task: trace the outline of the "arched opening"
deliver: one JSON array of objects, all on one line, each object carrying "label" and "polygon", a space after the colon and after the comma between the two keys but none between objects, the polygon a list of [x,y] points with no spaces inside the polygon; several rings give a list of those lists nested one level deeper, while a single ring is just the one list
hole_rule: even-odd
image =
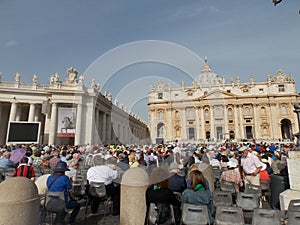
[{"label": "arched opening", "polygon": [[157,137],[162,138],[164,137],[165,130],[165,126],[164,123],[159,123],[157,126]]},{"label": "arched opening", "polygon": [[281,120],[281,127],[282,139],[285,140],[291,140],[292,138],[292,125],[290,120],[288,119],[285,119]]},{"label": "arched opening", "polygon": [[208,131],[204,134],[206,134],[206,140],[208,140],[209,141],[211,137],[210,136],[210,132]]},{"label": "arched opening", "polygon": [[235,139],[235,135],[234,131],[230,131],[229,134],[231,140]]}]

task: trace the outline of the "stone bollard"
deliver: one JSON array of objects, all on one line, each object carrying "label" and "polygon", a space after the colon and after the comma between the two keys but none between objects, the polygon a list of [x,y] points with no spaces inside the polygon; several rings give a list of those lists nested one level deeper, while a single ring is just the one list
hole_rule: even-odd
[{"label": "stone bollard", "polygon": [[40,200],[37,188],[35,184],[30,179],[22,177],[14,177],[6,180],[0,184],[0,225],[14,225],[18,224],[27,225],[39,225],[39,214]]},{"label": "stone bollard", "polygon": [[146,213],[146,204],[145,193],[149,183],[149,177],[145,170],[138,168],[132,168],[126,171],[122,178],[121,187],[121,196],[120,225],[139,225],[144,224],[145,217]]}]

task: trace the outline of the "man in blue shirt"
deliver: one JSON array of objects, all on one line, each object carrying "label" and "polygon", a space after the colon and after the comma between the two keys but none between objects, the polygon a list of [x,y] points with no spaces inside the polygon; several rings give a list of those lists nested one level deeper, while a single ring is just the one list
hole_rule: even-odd
[{"label": "man in blue shirt", "polygon": [[4,168],[6,169],[10,167],[15,167],[15,165],[10,159],[10,153],[8,152],[4,152],[2,158],[0,158],[0,168]]},{"label": "man in blue shirt", "polygon": [[[69,224],[75,223],[74,222],[76,217],[79,212],[80,208],[80,204],[76,201],[69,199],[69,193],[67,192],[71,192],[73,191],[71,182],[68,176],[65,175],[65,171],[69,171],[69,170],[66,163],[62,161],[58,161],[56,165],[53,170],[53,174],[48,177],[47,182],[47,186],[49,191],[58,192],[64,192],[65,202],[67,210],[68,209],[73,209],[71,215],[69,219]],[[57,213],[56,218],[55,224],[65,223],[64,222],[65,212],[61,212],[63,213]]]}]

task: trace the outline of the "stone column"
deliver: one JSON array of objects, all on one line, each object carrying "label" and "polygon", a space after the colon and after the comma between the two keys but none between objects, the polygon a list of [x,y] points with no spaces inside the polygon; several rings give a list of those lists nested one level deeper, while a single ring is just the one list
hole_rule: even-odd
[{"label": "stone column", "polygon": [[214,119],[214,107],[212,106],[210,106],[210,118],[211,132],[211,136],[210,134],[211,140],[216,140],[215,133],[215,129],[214,125],[215,127],[214,122],[215,122]]},{"label": "stone column", "polygon": [[106,133],[107,131],[106,136],[107,137],[106,142],[109,144],[111,142],[112,138],[111,129],[112,125],[111,121],[112,123],[111,118],[111,114],[109,114],[107,115],[106,126]]},{"label": "stone column", "polygon": [[254,138],[256,139],[261,137],[260,127],[259,118],[257,110],[258,110],[258,106],[257,104],[253,104],[254,116],[253,121],[254,119],[254,123],[255,129],[254,127],[255,134]]},{"label": "stone column", "polygon": [[51,118],[50,126],[49,139],[48,144],[55,144],[55,141],[57,129],[57,103],[52,103]]},{"label": "stone column", "polygon": [[[157,132],[155,128],[156,128],[156,121],[155,114],[155,110],[150,110],[151,116],[151,118],[149,122],[150,124],[150,131],[152,143],[156,143]],[[129,136],[132,136],[132,132],[131,135]]]},{"label": "stone column", "polygon": [[87,104],[87,112],[86,112],[88,116],[87,115],[85,122],[86,120],[85,135],[85,140],[81,140],[82,142],[87,143],[94,144],[94,140],[93,135],[95,131],[94,121],[95,119],[95,109],[93,104],[89,104],[88,106]]},{"label": "stone column", "polygon": [[239,109],[240,121],[240,132],[241,136],[240,134],[241,139],[244,139],[245,137],[244,133],[244,129],[243,122],[244,124],[243,119],[243,111],[242,113],[243,108],[242,105],[239,105]]},{"label": "stone column", "polygon": [[75,145],[78,145],[85,144],[81,142],[82,125],[82,111],[83,111],[82,107],[83,107],[81,103],[80,103],[78,104],[77,104],[76,121],[75,135],[75,139],[74,141]]},{"label": "stone column", "polygon": [[240,130],[239,126],[238,125],[239,121],[238,123],[239,119],[238,121],[238,108],[236,107],[238,107],[235,103],[234,108],[234,118],[235,134],[235,138],[236,140],[241,139]]},{"label": "stone column", "polygon": [[107,117],[106,113],[103,113],[102,116],[102,143],[105,143],[106,142],[107,128],[107,123],[106,121]]},{"label": "stone column", "polygon": [[173,136],[173,132],[172,117],[172,111],[171,109],[167,109],[167,134],[166,136],[167,140],[171,141],[174,140]]},{"label": "stone column", "polygon": [[201,126],[201,128],[200,139],[204,140],[206,139],[205,130],[205,124],[204,113],[204,109],[201,105],[200,110]]},{"label": "stone column", "polygon": [[200,130],[199,115],[199,108],[197,107],[195,108],[196,122],[196,138],[198,142],[200,139]]},{"label": "stone column", "polygon": [[145,193],[149,183],[149,178],[147,173],[143,169],[136,167],[138,168],[132,168],[126,171],[122,178],[121,187],[121,202],[120,208],[122,209],[120,212],[120,225],[139,225],[144,224],[146,213],[146,209]]},{"label": "stone column", "polygon": [[271,104],[268,104],[268,109],[270,110],[267,110],[268,117],[269,119],[268,121],[270,125],[270,138],[273,139],[274,139],[274,134],[273,130],[274,128],[272,124],[273,122],[272,123],[273,117],[273,113],[271,109]]},{"label": "stone column", "polygon": [[36,104],[32,103],[30,105],[28,119],[29,122],[33,122],[34,121],[35,111],[35,105]]},{"label": "stone column", "polygon": [[186,141],[187,139],[187,131],[186,116],[186,109],[184,108],[182,108],[182,139]]},{"label": "stone column", "polygon": [[13,102],[12,101],[11,106],[9,120],[10,121],[16,121],[17,106],[17,103]]},{"label": "stone column", "polygon": [[224,105],[224,124],[225,130],[224,132],[225,134],[223,138],[225,139],[229,139],[229,135],[228,124],[228,114],[227,105]]},{"label": "stone column", "polygon": [[273,132],[273,139],[277,139],[281,138],[278,131],[281,130],[279,126],[280,122],[279,124],[277,114],[281,110],[276,107],[276,103],[271,103],[270,106],[270,108],[272,116],[271,124],[273,130],[272,134]]}]

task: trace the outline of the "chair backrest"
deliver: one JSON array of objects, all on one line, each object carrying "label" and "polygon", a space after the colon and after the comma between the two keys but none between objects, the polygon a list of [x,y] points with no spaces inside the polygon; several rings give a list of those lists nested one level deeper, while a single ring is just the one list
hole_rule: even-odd
[{"label": "chair backrest", "polygon": [[268,180],[262,180],[261,178],[260,182],[261,190],[263,190],[261,191],[270,190],[270,179]]},{"label": "chair backrest", "polygon": [[221,180],[220,183],[220,189],[223,191],[231,192],[232,193],[236,193],[235,183],[230,181]]},{"label": "chair backrest", "polygon": [[255,194],[250,194],[252,193],[247,194],[247,193],[246,193],[241,192],[237,193],[237,198],[236,202],[237,206],[242,208],[244,210],[248,211],[252,211],[256,208],[258,208],[259,204],[259,195]]},{"label": "chair backrest", "polygon": [[215,223],[217,225],[229,225],[227,224],[234,225],[245,225],[243,212],[242,208],[238,207],[223,206],[219,206],[216,210]]},{"label": "chair backrest", "polygon": [[105,184],[103,183],[94,182],[90,182],[89,190],[89,194],[92,196],[101,198],[106,197],[106,191]]},{"label": "chair backrest", "polygon": [[252,220],[252,225],[279,225],[281,224],[279,212],[280,211],[276,210],[268,209],[256,208],[253,213]]},{"label": "chair backrest", "polygon": [[221,174],[221,170],[219,166],[212,166],[212,168],[215,179],[219,179]]},{"label": "chair backrest", "polygon": [[300,212],[300,199],[293,199],[292,201],[291,199],[288,207],[288,211],[295,211]]},{"label": "chair backrest", "polygon": [[45,200],[44,205],[47,212],[56,213],[62,212],[66,211],[65,204],[65,199],[64,192],[59,192],[47,191],[45,195]]},{"label": "chair backrest", "polygon": [[151,203],[150,206],[148,213],[148,224],[151,225],[158,225],[156,224],[163,225],[171,225],[175,224],[175,219],[173,207],[172,205],[163,203]]},{"label": "chair backrest", "polygon": [[300,224],[300,212],[298,211],[288,211],[288,225],[293,225]]},{"label": "chair backrest", "polygon": [[262,191],[262,187],[261,186],[247,183],[245,185],[245,190],[244,192],[248,194],[248,193],[251,194],[249,193],[261,195]]},{"label": "chair backrest", "polygon": [[5,179],[12,178],[14,173],[16,169],[14,168],[8,168],[6,169],[5,170]]},{"label": "chair backrest", "polygon": [[182,209],[182,223],[186,225],[195,225],[193,224],[201,225],[205,225],[210,223],[207,206],[205,205],[196,205],[184,203]]},{"label": "chair backrest", "polygon": [[232,193],[230,192],[220,191],[216,191],[216,189],[213,193],[213,203],[215,207],[222,206],[222,205],[225,206],[232,206],[233,204]]}]

